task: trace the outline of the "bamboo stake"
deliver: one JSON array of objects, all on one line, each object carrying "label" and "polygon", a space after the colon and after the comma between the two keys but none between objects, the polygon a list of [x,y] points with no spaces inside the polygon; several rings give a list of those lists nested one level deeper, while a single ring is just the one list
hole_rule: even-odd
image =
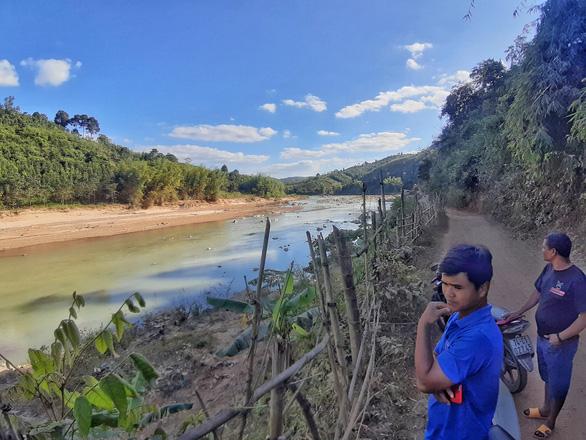
[{"label": "bamboo stake", "polygon": [[[201,409],[208,420],[210,416],[206,406],[201,396],[197,390],[195,390],[195,394],[198,401],[200,405]],[[214,439],[215,440],[221,440],[221,438],[217,431],[218,430],[213,430],[212,432]]]},{"label": "bamboo stake", "polygon": [[362,184],[362,193],[363,197],[362,210],[363,217],[362,219],[363,233],[363,237],[365,245],[368,243],[367,229],[366,210],[366,197],[367,185],[364,181]]},{"label": "bamboo stake", "polygon": [[[258,278],[257,283],[256,296],[254,300],[254,304],[255,308],[254,312],[252,332],[251,343],[248,355],[248,364],[246,390],[245,401],[245,406],[247,406],[252,394],[252,387],[254,364],[256,345],[258,337],[258,329],[262,316],[261,300],[262,286],[270,233],[271,222],[267,217],[265,225],[265,231]],[[246,425],[246,413],[242,417],[238,438],[242,440]],[[248,283],[246,283],[247,289],[248,291]]]},{"label": "bamboo stake", "polygon": [[250,405],[244,408],[236,408],[224,409],[220,411],[212,418],[207,420],[200,425],[188,431],[181,436],[178,440],[196,440],[211,432],[240,414],[251,411],[251,405],[257,401],[264,395],[276,387],[281,385],[294,376],[309,362],[319,355],[328,344],[329,338],[327,334],[318,345],[314,347],[311,351],[303,355],[300,359],[276,377],[266,382],[254,391],[250,400]]},{"label": "bamboo stake", "polygon": [[333,230],[340,263],[340,269],[344,285],[344,293],[346,305],[346,314],[348,323],[352,358],[352,367],[354,371],[358,357],[359,348],[361,343],[361,339],[360,316],[353,274],[352,259],[345,239],[337,227],[334,225]]},{"label": "bamboo stake", "polygon": [[372,235],[372,241],[375,255],[376,255],[377,249],[377,242],[379,239],[379,235],[377,229],[376,213],[373,211],[371,211],[372,227],[373,234]]},{"label": "bamboo stake", "polygon": [[405,206],[404,191],[404,187],[402,187],[401,190],[401,232],[400,230],[401,242],[405,236]]},{"label": "bamboo stake", "polygon": [[381,169],[380,171],[380,178],[381,192],[382,206],[382,210],[384,214],[385,218],[387,213],[386,206],[385,196],[384,181],[382,171]]},{"label": "bamboo stake", "polygon": [[[382,203],[381,199],[378,199],[378,212],[380,220],[381,226],[385,224],[385,213],[383,213],[382,204]],[[381,232],[382,239],[380,241],[382,245],[386,239],[386,231],[384,227]]]},{"label": "bamboo stake", "polygon": [[328,260],[326,252],[325,245],[323,238],[320,234],[317,238],[320,255],[322,271],[324,278],[324,282],[326,301],[326,305],[328,308],[332,330],[332,334],[336,351],[336,355],[341,371],[341,381],[344,390],[347,389],[347,377],[348,377],[345,357],[343,340],[335,299],[332,290],[331,279]]},{"label": "bamboo stake", "polygon": [[338,361],[340,372],[340,386],[343,390],[339,404],[338,417],[335,430],[338,437],[340,427],[347,422],[347,407],[348,403],[346,397],[346,391],[348,388],[348,375],[344,350],[343,342],[336,304],[332,289],[328,258],[326,252],[325,243],[322,235],[320,234],[317,239],[319,249],[326,296],[326,304],[330,313],[330,318],[332,326],[336,357]]},{"label": "bamboo stake", "polygon": [[313,414],[314,412],[311,406],[311,404],[300,391],[301,386],[297,387],[294,383],[290,383],[286,386],[294,393],[295,399],[299,405],[305,418],[305,419],[313,440],[320,440],[319,430]]},{"label": "bamboo stake", "polygon": [[328,352],[328,357],[334,380],[334,385],[340,406],[344,400],[344,394],[345,392],[341,384],[341,378],[342,374],[336,361],[334,351],[335,349],[332,344],[331,329],[331,323],[328,310],[324,296],[325,291],[322,273],[319,269],[313,245],[313,241],[310,233],[306,230],[306,235],[308,239],[308,244],[316,278],[316,282],[320,300],[320,304],[322,312],[322,319],[326,333],[329,337]]},{"label": "bamboo stake", "polygon": [[[283,422],[284,398],[285,388],[282,383],[271,390],[270,405],[269,440],[277,440],[283,432]],[[273,341],[271,365],[272,377],[276,377],[285,370],[288,357],[288,344],[277,335]]]},{"label": "bamboo stake", "polygon": [[377,310],[374,320],[372,337],[371,338],[371,353],[364,381],[360,390],[358,398],[353,403],[348,424],[341,440],[348,440],[359,416],[363,402],[368,390],[369,390],[375,363],[376,355],[376,338],[378,330],[378,324],[380,316],[380,310]]}]

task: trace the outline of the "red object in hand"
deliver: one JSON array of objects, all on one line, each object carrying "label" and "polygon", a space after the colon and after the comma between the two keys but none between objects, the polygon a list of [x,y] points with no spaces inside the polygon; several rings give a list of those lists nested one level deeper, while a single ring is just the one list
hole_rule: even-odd
[{"label": "red object in hand", "polygon": [[459,384],[458,385],[454,385],[450,388],[454,394],[454,396],[453,397],[448,399],[451,403],[456,404],[462,404],[463,398],[463,391],[462,386],[463,385]]}]

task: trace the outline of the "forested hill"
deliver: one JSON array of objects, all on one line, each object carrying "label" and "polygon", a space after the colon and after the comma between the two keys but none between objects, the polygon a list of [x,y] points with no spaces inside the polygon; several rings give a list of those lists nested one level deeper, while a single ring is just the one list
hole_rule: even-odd
[{"label": "forested hill", "polygon": [[504,221],[524,231],[551,224],[564,225],[583,221],[586,210],[585,176],[586,116],[586,2],[582,0],[549,0],[538,7],[539,14],[532,40],[520,36],[508,51],[509,69],[496,60],[484,60],[473,69],[470,82],[453,88],[441,112],[449,122],[428,150],[420,168],[420,175],[429,189],[446,196],[449,203],[458,207],[476,203]]},{"label": "forested hill", "polygon": [[[51,203],[82,203],[113,202],[145,207],[181,199],[202,199],[213,201],[223,196],[225,192],[239,192],[271,197],[284,195],[284,184],[270,177],[241,175],[237,170],[230,171],[224,166],[220,171],[178,162],[173,155],[164,155],[155,150],[148,153],[138,153],[114,144],[104,134],[93,138],[100,129],[96,118],[76,114],[72,119],[63,111],[58,112],[53,122],[46,115],[35,112],[31,115],[25,113],[15,106],[13,97],[8,97],[0,107],[0,208],[12,208]],[[73,128],[71,132],[66,129],[70,124]]]},{"label": "forested hill", "polygon": [[367,194],[380,194],[380,176],[385,182],[385,190],[389,192],[397,190],[402,184],[409,188],[416,182],[419,164],[422,158],[421,154],[400,154],[387,157],[380,160],[355,166],[342,170],[337,170],[324,174],[300,180],[297,179],[287,183],[287,191],[292,193],[303,194],[361,194],[363,181],[367,184]]}]

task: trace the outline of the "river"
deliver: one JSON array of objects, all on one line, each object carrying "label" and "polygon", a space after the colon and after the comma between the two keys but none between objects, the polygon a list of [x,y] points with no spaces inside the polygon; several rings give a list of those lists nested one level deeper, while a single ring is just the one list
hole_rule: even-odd
[{"label": "river", "polygon": [[[23,362],[27,347],[38,347],[51,341],[52,333],[62,318],[67,318],[72,291],[85,295],[86,305],[79,314],[78,325],[83,329],[98,328],[131,292],[138,291],[146,298],[148,312],[180,305],[204,304],[206,295],[229,296],[244,290],[244,275],[250,280],[257,276],[264,232],[264,216],[258,215],[242,219],[205,223],[109,237],[83,240],[28,248],[24,254],[0,254],[0,352],[15,362]],[[358,226],[355,222],[361,211],[361,198],[353,196],[313,197],[297,202],[301,210],[282,213],[271,218],[272,225],[266,267],[284,271],[292,261],[304,266],[309,260],[305,231],[309,230],[314,236],[320,227],[324,234],[330,234],[333,224],[345,229],[354,229]],[[374,209],[376,199],[368,198],[368,209]]]}]

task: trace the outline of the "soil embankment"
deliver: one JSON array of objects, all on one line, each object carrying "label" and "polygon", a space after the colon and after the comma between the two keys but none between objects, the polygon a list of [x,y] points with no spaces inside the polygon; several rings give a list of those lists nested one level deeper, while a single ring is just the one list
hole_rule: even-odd
[{"label": "soil embankment", "polygon": [[294,208],[286,206],[291,199],[266,199],[253,197],[245,199],[229,199],[211,203],[203,202],[192,202],[172,206],[152,207],[148,209],[130,209],[126,206],[120,205],[80,208],[48,209],[35,208],[22,210],[16,213],[5,211],[0,213],[0,251],[8,250],[43,244],[98,237],[103,237],[175,226],[233,219],[264,212],[268,210],[281,211]]},{"label": "soil embankment", "polygon": [[[493,255],[494,276],[489,295],[489,302],[513,310],[522,305],[533,288],[533,284],[543,267],[544,263],[541,257],[541,238],[527,241],[521,241],[513,238],[510,232],[500,225],[480,215],[468,212],[448,210],[449,224],[448,229],[442,240],[439,251],[443,252],[453,245],[465,242],[487,245]],[[582,405],[586,398],[586,345],[583,338],[574,362],[572,386],[565,405],[558,419],[553,439],[586,439],[586,420],[582,415],[584,411]],[[536,358],[534,358],[535,371],[530,373],[527,388],[515,397],[523,440],[533,438],[532,432],[541,424],[535,420],[529,420],[523,417],[522,410],[530,406],[540,406],[543,399],[543,384],[538,376]],[[529,333],[535,342],[536,330],[534,315],[535,308],[527,316],[532,324]],[[574,259],[577,265],[584,268],[584,262]]]}]

